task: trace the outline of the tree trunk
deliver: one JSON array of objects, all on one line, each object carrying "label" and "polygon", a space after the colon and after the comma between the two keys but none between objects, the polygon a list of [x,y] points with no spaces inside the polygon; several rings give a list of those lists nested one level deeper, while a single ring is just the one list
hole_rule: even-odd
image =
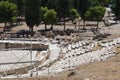
[{"label": "tree trunk", "polygon": [[51,30],[53,31],[53,23],[51,26]]},{"label": "tree trunk", "polygon": [[6,32],[6,30],[7,22],[5,20],[4,27],[4,32]]},{"label": "tree trunk", "polygon": [[33,37],[33,27],[35,26],[30,26],[29,29],[31,37],[32,35]]},{"label": "tree trunk", "polygon": [[66,28],[65,23],[65,17],[64,20],[64,32]]},{"label": "tree trunk", "polygon": [[5,39],[6,35],[6,31],[7,23],[5,20],[4,27],[4,34],[3,39]]},{"label": "tree trunk", "polygon": [[80,19],[79,21],[79,30],[80,28]]},{"label": "tree trunk", "polygon": [[73,23],[73,21],[75,20],[71,19],[72,23]]},{"label": "tree trunk", "polygon": [[45,30],[47,30],[47,25],[45,23]]},{"label": "tree trunk", "polygon": [[117,19],[116,22],[117,24]]},{"label": "tree trunk", "polygon": [[75,25],[75,31],[77,28],[75,23]]},{"label": "tree trunk", "polygon": [[77,20],[75,19],[74,18],[73,23],[75,26],[75,31],[77,28],[76,23],[77,25]]},{"label": "tree trunk", "polygon": [[115,22],[116,20],[116,24],[118,20],[116,16],[116,18]]},{"label": "tree trunk", "polygon": [[98,30],[99,26],[99,21],[97,21],[97,26],[96,30]]},{"label": "tree trunk", "polygon": [[31,26],[30,28],[29,26],[29,31],[32,32],[33,32],[33,26]]},{"label": "tree trunk", "polygon": [[83,29],[85,29],[85,20],[83,20]]}]

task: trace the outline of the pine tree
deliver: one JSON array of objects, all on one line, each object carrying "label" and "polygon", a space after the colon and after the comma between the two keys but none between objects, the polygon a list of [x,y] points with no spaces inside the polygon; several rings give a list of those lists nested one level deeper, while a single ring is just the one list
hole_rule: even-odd
[{"label": "pine tree", "polygon": [[26,0],[26,4],[25,8],[26,6],[25,13],[25,19],[26,23],[29,28],[29,31],[32,32],[33,32],[33,28],[34,26],[38,26],[40,22],[40,12],[39,7],[40,9],[40,4],[39,0]]},{"label": "pine tree", "polygon": [[4,22],[5,23],[4,30],[5,31],[6,30],[7,22],[14,22],[16,20],[17,8],[16,4],[6,1],[1,1],[0,4],[0,22]]},{"label": "pine tree", "polygon": [[89,0],[81,0],[80,3],[80,15],[81,17],[84,21],[83,25],[83,29],[85,29],[85,14],[89,7]]},{"label": "pine tree", "polygon": [[64,32],[66,27],[65,22],[66,22],[65,19],[69,16],[69,12],[71,7],[70,6],[70,1],[68,0],[58,0],[58,4],[57,2],[58,6],[57,4],[58,9],[57,7],[58,16],[59,18],[63,18],[64,22]]}]

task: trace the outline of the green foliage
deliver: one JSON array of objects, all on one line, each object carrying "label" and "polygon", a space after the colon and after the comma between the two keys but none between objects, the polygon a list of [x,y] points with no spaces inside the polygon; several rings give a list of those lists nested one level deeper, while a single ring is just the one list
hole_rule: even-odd
[{"label": "green foliage", "polygon": [[48,0],[41,0],[41,6],[46,7],[47,7],[48,3]]},{"label": "green foliage", "polygon": [[74,1],[73,5],[74,7],[73,8],[77,10],[79,12],[80,12],[80,8],[79,10],[80,4],[80,0],[72,0]]},{"label": "green foliage", "polygon": [[120,0],[114,0],[116,1],[115,4],[115,15],[117,19],[120,19]]},{"label": "green foliage", "polygon": [[[65,8],[69,9],[67,8],[69,4],[69,8],[72,8],[73,8],[74,4],[74,1],[76,0],[41,0],[42,5],[41,3],[41,5],[44,7],[48,7],[49,9],[53,9],[59,13],[58,11],[61,10],[59,9],[61,5],[61,8],[63,7],[67,7]],[[66,4],[67,4],[67,5],[66,6]],[[64,6],[62,6],[62,5],[63,5]],[[75,6],[76,6],[76,5],[75,4]],[[58,13],[58,15],[59,15],[59,14]]]},{"label": "green foliage", "polygon": [[105,6],[108,7],[112,0],[97,0],[100,2],[101,6]]},{"label": "green foliage", "polygon": [[48,10],[48,8],[46,7],[42,7],[40,8],[41,14],[40,13],[41,17],[41,20],[44,21],[44,15]]},{"label": "green foliage", "polygon": [[0,0],[1,1],[7,1],[13,3],[17,5],[17,15],[19,16],[24,15],[25,7],[25,0]]},{"label": "green foliage", "polygon": [[86,12],[85,16],[87,20],[93,20],[100,21],[104,16],[105,12],[105,8],[101,6],[94,6],[96,7],[92,7]]},{"label": "green foliage", "polygon": [[40,9],[42,14],[45,14],[48,10],[48,8],[46,7],[41,7]]},{"label": "green foliage", "polygon": [[85,16],[86,20],[97,21],[97,28],[98,30],[99,21],[102,20],[103,16],[104,18],[105,11],[106,11],[104,7],[100,6],[94,6],[96,7],[92,7],[86,12]]},{"label": "green foliage", "polygon": [[38,26],[40,23],[40,12],[39,7],[40,9],[40,4],[39,0],[26,0],[26,4],[25,15],[25,19],[26,23],[29,28],[31,32],[33,32],[33,28],[34,26]]},{"label": "green foliage", "polygon": [[115,13],[116,3],[116,2],[117,1],[113,0],[111,2],[111,7],[109,8],[111,8],[113,13]]},{"label": "green foliage", "polygon": [[79,15],[76,9],[71,9],[70,12],[70,18],[73,20],[79,17]]},{"label": "green foliage", "polygon": [[105,5],[106,5],[112,2],[112,0],[103,0],[104,4]]},{"label": "green foliage", "polygon": [[57,5],[58,3],[57,8],[58,16],[65,18],[69,16],[70,6],[70,4],[69,0],[58,0],[58,1]]},{"label": "green foliage", "polygon": [[82,19],[84,20],[85,18],[85,14],[86,12],[89,8],[89,0],[81,0],[80,3],[80,14]]},{"label": "green foliage", "polygon": [[50,9],[52,10],[47,10],[47,12],[43,15],[44,19],[44,20],[46,23],[47,24],[53,24],[57,21],[56,20],[57,15],[56,17],[57,14],[54,9]]},{"label": "green foliage", "polygon": [[55,9],[56,11],[57,1],[58,0],[48,0],[48,3],[47,1],[46,7],[48,7],[50,9]]},{"label": "green foliage", "polygon": [[89,3],[91,7],[98,6],[107,6],[108,8],[109,4],[113,1],[111,0],[89,0]]},{"label": "green foliage", "polygon": [[89,0],[90,4],[89,2],[90,6],[90,7],[99,6],[101,6],[101,3],[97,0]]},{"label": "green foliage", "polygon": [[16,20],[17,6],[13,3],[6,1],[1,1],[0,4],[0,22],[12,22]]},{"label": "green foliage", "polygon": [[57,11],[58,15],[57,14],[58,18],[59,19],[63,18],[64,22],[64,32],[66,27],[65,20],[68,16],[69,18],[69,12],[71,8],[70,4],[70,0],[58,0],[57,5],[58,3],[57,7]]},{"label": "green foliage", "polygon": [[45,29],[47,29],[46,25],[51,24],[53,28],[53,25],[56,21],[57,17],[57,13],[54,9],[50,9],[50,10],[46,7],[42,7],[40,8],[41,12],[41,16],[42,20],[43,21],[45,25]]},{"label": "green foliage", "polygon": [[18,8],[17,11],[18,9],[18,16],[24,15],[25,13],[25,0],[16,0],[16,4]]}]

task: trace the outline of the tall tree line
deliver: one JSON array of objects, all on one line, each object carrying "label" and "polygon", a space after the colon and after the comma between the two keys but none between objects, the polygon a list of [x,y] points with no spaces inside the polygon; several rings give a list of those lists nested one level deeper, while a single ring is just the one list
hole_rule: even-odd
[{"label": "tall tree line", "polygon": [[[65,26],[66,18],[69,18],[70,16],[70,10],[72,9],[76,9],[80,15],[80,16],[84,21],[84,23],[86,19],[85,14],[90,7],[101,6],[105,6],[105,4],[110,3],[111,0],[0,0],[0,2],[3,1],[8,1],[13,3],[17,5],[17,16],[25,16],[25,20],[30,29],[30,31],[33,31],[33,27],[39,25],[41,21],[40,18],[41,20],[41,11],[40,7],[47,7],[49,11],[49,9],[54,9],[54,12],[55,10],[57,16],[56,16],[58,21],[61,20],[62,17],[64,24],[64,29],[65,31]],[[119,6],[120,3],[119,0],[115,0],[116,4],[115,5],[115,11],[116,17],[119,17],[119,12],[120,14],[119,10],[120,11],[118,6]],[[50,13],[52,12],[47,12]]]}]

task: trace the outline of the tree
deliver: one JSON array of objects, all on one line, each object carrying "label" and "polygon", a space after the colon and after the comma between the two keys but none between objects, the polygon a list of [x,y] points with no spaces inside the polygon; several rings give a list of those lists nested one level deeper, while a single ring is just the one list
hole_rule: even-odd
[{"label": "tree", "polygon": [[66,19],[69,15],[70,8],[70,4],[69,0],[58,0],[57,5],[58,3],[57,8],[58,16],[59,18],[63,18],[64,24],[64,32],[66,28],[65,21],[66,23]]},{"label": "tree", "polygon": [[0,0],[1,1],[7,1],[13,3],[17,5],[17,15],[19,16],[24,15],[24,10],[25,6],[24,8],[25,4],[25,0]]},{"label": "tree", "polygon": [[56,21],[56,19],[57,15],[56,17],[57,14],[54,9],[50,9],[52,10],[49,10],[43,15],[44,17],[45,24],[51,24],[51,28],[53,31],[53,26]]},{"label": "tree", "polygon": [[12,22],[16,20],[17,8],[17,6],[13,3],[6,1],[1,1],[0,4],[0,22],[4,22],[5,23],[4,30],[5,31],[6,30],[7,22]]},{"label": "tree", "polygon": [[100,0],[89,0],[90,7],[99,6],[103,5],[98,1]]},{"label": "tree", "polygon": [[41,20],[44,22],[45,26],[45,30],[47,30],[47,26],[46,28],[47,22],[45,18],[45,14],[48,10],[48,8],[46,7],[42,7],[40,8],[41,14]]},{"label": "tree", "polygon": [[116,13],[115,12],[115,9],[116,5],[115,0],[112,0],[111,2],[111,6],[112,12]]},{"label": "tree", "polygon": [[72,9],[77,6],[79,5],[76,4],[75,6],[75,0],[69,0],[69,5],[70,9]]},{"label": "tree", "polygon": [[18,16],[20,16],[24,15],[25,11],[24,13],[25,9],[24,11],[25,5],[25,0],[16,0],[16,4],[18,9],[17,8],[18,12]]},{"label": "tree", "polygon": [[74,4],[73,2],[74,6],[74,10],[75,9],[79,12],[80,12],[80,8],[79,10],[80,4],[80,0],[74,0]]},{"label": "tree", "polygon": [[54,9],[55,11],[57,4],[57,0],[48,0],[47,7],[50,9]]},{"label": "tree", "polygon": [[75,30],[76,28],[76,18],[80,17],[79,16],[79,15],[76,9],[71,9],[70,12],[70,17],[73,23],[74,25],[75,23]]},{"label": "tree", "polygon": [[101,6],[105,6],[108,7],[112,0],[98,0],[101,5]]},{"label": "tree", "polygon": [[41,0],[41,6],[46,7],[48,6],[48,0]]},{"label": "tree", "polygon": [[92,7],[86,12],[85,17],[87,20],[97,21],[97,28],[98,30],[99,21],[101,21],[104,16],[105,12],[105,8],[101,6],[94,6],[96,7]]},{"label": "tree", "polygon": [[89,0],[81,0],[80,3],[80,12],[81,18],[84,20],[83,25],[83,29],[85,29],[85,14],[89,7]]},{"label": "tree", "polygon": [[115,0],[115,15],[118,21],[119,18],[120,20],[120,0]]},{"label": "tree", "polygon": [[38,26],[40,23],[40,9],[39,11],[40,5],[40,1],[38,0],[26,0],[26,4],[25,8],[26,6],[25,13],[25,19],[26,23],[29,28],[29,31],[32,32],[33,32],[33,28],[34,26]]}]

